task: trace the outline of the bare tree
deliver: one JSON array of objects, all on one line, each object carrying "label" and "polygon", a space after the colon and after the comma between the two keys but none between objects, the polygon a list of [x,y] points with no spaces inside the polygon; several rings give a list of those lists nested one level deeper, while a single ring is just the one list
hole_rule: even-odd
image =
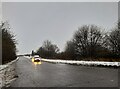
[{"label": "bare tree", "polygon": [[109,44],[108,42],[108,44],[111,49],[111,51],[114,52],[112,53],[117,55],[120,56],[120,29],[119,28],[115,28],[110,34],[108,37]]},{"label": "bare tree", "polygon": [[54,58],[57,53],[59,52],[59,47],[58,49],[57,45],[51,43],[51,41],[47,40],[45,41],[44,41],[42,46],[38,49],[37,54],[38,54],[42,57],[47,58]]},{"label": "bare tree", "polygon": [[57,45],[51,43],[51,41],[47,40],[43,42],[43,46],[42,46],[46,51],[50,51],[55,53],[59,52],[59,47],[58,49]]},{"label": "bare tree", "polygon": [[75,32],[73,40],[75,45],[76,54],[79,56],[88,57],[95,57],[97,54],[97,52],[100,48],[100,46],[101,48],[104,42],[103,41],[104,36],[103,33],[102,33],[100,28],[94,25],[85,25],[80,28]]}]

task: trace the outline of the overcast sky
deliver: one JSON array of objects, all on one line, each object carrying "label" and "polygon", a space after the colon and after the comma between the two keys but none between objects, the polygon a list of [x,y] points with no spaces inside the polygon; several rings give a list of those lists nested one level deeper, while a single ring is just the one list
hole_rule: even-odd
[{"label": "overcast sky", "polygon": [[115,26],[116,23],[118,19],[118,3],[116,2],[95,2],[74,2],[56,2],[58,3],[52,2],[48,3],[48,2],[23,2],[4,2],[2,5],[3,15],[3,19],[8,21],[10,25],[11,29],[11,31],[15,33],[18,44],[17,47],[19,52],[17,53],[20,54],[27,53],[31,53],[32,50],[37,50],[42,44],[44,40],[48,40],[47,39],[52,41],[52,43],[57,44],[61,51],[64,49],[66,42],[66,41],[70,40],[73,36],[73,34],[78,28],[79,27],[86,24],[94,24],[101,27],[106,29],[108,31]]}]

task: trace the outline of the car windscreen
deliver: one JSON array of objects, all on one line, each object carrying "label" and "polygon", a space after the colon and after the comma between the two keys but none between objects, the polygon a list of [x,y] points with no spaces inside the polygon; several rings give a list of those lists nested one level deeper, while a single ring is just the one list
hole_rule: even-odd
[{"label": "car windscreen", "polygon": [[36,58],[41,58],[39,57],[33,57]]}]

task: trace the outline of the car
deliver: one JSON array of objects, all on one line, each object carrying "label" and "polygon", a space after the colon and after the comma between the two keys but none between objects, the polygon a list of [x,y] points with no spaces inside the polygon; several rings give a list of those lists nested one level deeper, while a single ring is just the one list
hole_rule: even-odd
[{"label": "car", "polygon": [[32,58],[32,62],[34,62],[36,64],[41,64],[41,57],[40,59],[39,55],[34,55]]},{"label": "car", "polygon": [[40,62],[41,61],[39,56],[37,55],[35,55],[34,58],[34,62]]}]

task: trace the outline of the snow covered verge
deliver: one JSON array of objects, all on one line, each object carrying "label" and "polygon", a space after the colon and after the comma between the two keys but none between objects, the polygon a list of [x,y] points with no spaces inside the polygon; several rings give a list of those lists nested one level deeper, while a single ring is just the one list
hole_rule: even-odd
[{"label": "snow covered verge", "polygon": [[114,67],[120,67],[120,62],[107,62],[101,61],[103,62],[99,61],[79,61],[65,60],[59,60],[55,59],[57,60],[49,59],[43,59],[43,58],[40,60],[47,62],[58,63],[71,64],[79,65],[92,66],[106,66],[111,67],[109,66]]},{"label": "snow covered verge", "polygon": [[[70,60],[66,60],[52,59],[47,59],[41,58],[42,61],[54,63],[60,63],[67,64],[78,65],[91,66],[99,66],[112,67],[120,67],[120,62],[112,62],[98,61],[78,61]],[[24,56],[25,58],[29,58],[29,59],[32,57],[28,57]]]},{"label": "snow covered verge", "polygon": [[15,71],[15,69],[16,61],[18,61],[19,58],[15,59],[17,60],[12,60],[14,61],[8,63],[4,65],[0,65],[0,88],[3,87],[9,87],[10,83],[17,78],[14,77],[17,75]]}]

